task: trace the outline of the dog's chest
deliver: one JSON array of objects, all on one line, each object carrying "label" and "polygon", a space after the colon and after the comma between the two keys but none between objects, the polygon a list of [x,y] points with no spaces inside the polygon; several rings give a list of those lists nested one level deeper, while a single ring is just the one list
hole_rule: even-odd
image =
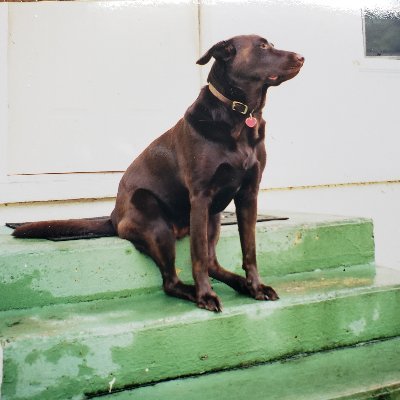
[{"label": "dog's chest", "polygon": [[248,146],[241,148],[238,153],[236,159],[233,160],[236,165],[237,168],[246,171],[252,168],[256,162],[257,161],[256,156],[254,149]]},{"label": "dog's chest", "polygon": [[254,166],[258,163],[255,150],[249,146],[242,146],[221,159],[221,162],[216,169],[211,180],[209,188],[211,189],[213,199],[211,208],[212,212],[219,212],[223,210],[235,196],[242,186],[244,181],[250,177],[254,170]]},{"label": "dog's chest", "polygon": [[232,165],[233,168],[239,172],[244,172],[252,168],[257,161],[255,146],[252,146],[249,142],[248,135],[242,133],[240,140],[237,141],[235,150],[226,154],[227,156],[227,162]]}]

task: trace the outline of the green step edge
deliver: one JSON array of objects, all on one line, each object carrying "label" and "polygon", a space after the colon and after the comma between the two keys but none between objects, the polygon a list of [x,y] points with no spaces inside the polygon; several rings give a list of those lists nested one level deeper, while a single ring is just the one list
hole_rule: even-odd
[{"label": "green step edge", "polygon": [[[56,243],[44,240],[26,240],[16,239],[10,236],[12,230],[2,226],[0,230],[0,292],[2,299],[0,306],[1,310],[120,297],[152,291],[161,287],[160,275],[152,260],[135,250],[129,242],[116,238],[107,238],[60,242]],[[280,212],[275,214],[289,217],[289,221],[274,221],[257,223],[257,243],[258,265],[262,276],[280,276],[288,274],[336,267],[371,263],[374,259],[373,223],[367,219],[308,214],[297,214]],[[223,226],[217,252],[222,266],[242,274],[240,245],[236,226]],[[191,281],[189,241],[187,237],[177,243],[177,260],[176,264],[182,280]]]},{"label": "green step edge", "polygon": [[259,365],[244,369],[238,369],[164,382],[108,395],[97,399],[112,400],[152,400],[156,399],[193,400],[257,400],[261,399],[278,400],[363,400],[371,399],[388,400],[400,399],[400,337],[392,339],[365,343],[352,347],[337,349],[333,351],[320,352],[291,359]]},{"label": "green step edge", "polygon": [[272,282],[282,298],[277,302],[257,302],[237,294],[224,285],[214,285],[224,304],[224,313],[216,314],[195,308],[193,304],[165,296],[160,292],[129,298],[2,312],[0,316],[0,334],[3,351],[4,373],[2,392],[3,400],[84,398],[84,393],[95,394],[107,392],[111,380],[116,377],[114,388],[119,388],[260,363],[279,359],[293,355],[337,348],[371,340],[400,336],[400,321],[398,309],[400,302],[400,273],[386,268],[378,268],[374,277],[373,266],[360,266],[309,273],[294,274]]}]

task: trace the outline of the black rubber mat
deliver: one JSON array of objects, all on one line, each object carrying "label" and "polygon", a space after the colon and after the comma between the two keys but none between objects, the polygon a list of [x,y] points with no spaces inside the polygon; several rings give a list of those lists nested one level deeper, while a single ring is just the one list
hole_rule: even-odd
[{"label": "black rubber mat", "polygon": [[[100,235],[87,232],[89,233],[75,236],[66,236],[54,238],[47,238],[48,240],[55,241],[66,241],[71,240],[90,239],[111,236],[117,236],[110,234],[111,235],[103,234]],[[221,222],[222,225],[233,225],[237,224],[237,221],[235,212],[225,212],[227,211],[223,212],[222,211]],[[267,215],[257,215],[257,222],[273,221],[278,220],[288,220],[288,217],[282,217]],[[10,228],[13,229],[30,222],[21,222],[17,223],[6,223],[5,225]],[[109,218],[107,215],[103,217],[89,218],[83,218],[92,220],[94,219],[98,220],[105,219],[105,220]]]},{"label": "black rubber mat", "polygon": [[[224,211],[223,213],[222,211],[221,221],[221,225],[233,225],[237,224],[236,212],[230,212]],[[257,222],[273,221],[278,220],[286,220],[290,219],[288,217],[284,217],[267,215],[257,215]]]}]

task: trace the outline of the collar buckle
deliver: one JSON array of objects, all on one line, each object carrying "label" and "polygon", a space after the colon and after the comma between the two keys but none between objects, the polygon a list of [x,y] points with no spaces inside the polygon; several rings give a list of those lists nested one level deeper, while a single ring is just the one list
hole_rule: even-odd
[{"label": "collar buckle", "polygon": [[248,113],[249,109],[247,105],[241,102],[237,101],[233,101],[229,99],[222,94],[209,82],[208,86],[211,93],[221,101],[226,104],[230,106],[232,110],[238,112],[243,115],[245,115]]},{"label": "collar buckle", "polygon": [[245,104],[238,101],[232,101],[232,107],[231,105],[232,110],[236,111],[244,115],[247,114],[248,110],[248,106]]}]

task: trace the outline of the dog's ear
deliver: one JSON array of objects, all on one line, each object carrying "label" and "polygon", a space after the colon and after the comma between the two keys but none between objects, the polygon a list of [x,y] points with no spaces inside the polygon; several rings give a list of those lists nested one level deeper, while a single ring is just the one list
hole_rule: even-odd
[{"label": "dog's ear", "polygon": [[236,54],[236,49],[233,44],[231,40],[223,41],[219,42],[210,48],[196,63],[200,65],[204,65],[210,61],[211,57],[213,57],[217,60],[221,60],[226,61],[228,60]]}]

